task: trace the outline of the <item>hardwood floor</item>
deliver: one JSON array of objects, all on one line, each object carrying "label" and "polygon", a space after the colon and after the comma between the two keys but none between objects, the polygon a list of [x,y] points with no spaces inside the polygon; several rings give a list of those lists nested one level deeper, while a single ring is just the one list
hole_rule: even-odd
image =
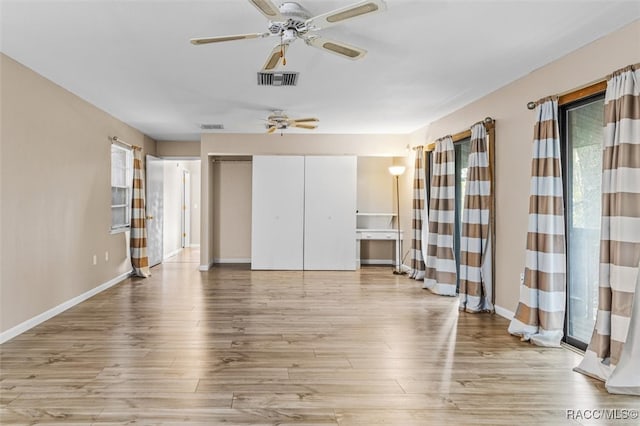
[{"label": "hardwood floor", "polygon": [[[456,299],[436,296],[420,288],[420,283],[391,274],[391,268],[368,267],[356,272],[253,272],[239,266],[223,266],[204,273],[197,270],[196,256],[188,252],[154,269],[151,279],[129,279],[0,346],[1,373],[0,424],[166,424],[307,425],[552,424],[599,424],[591,420],[567,419],[567,410],[640,409],[639,398],[609,395],[602,383],[571,371],[581,357],[567,349],[544,349],[522,342],[507,333],[508,322],[497,316],[458,313]],[[634,424],[637,420],[617,420],[610,424]]]}]

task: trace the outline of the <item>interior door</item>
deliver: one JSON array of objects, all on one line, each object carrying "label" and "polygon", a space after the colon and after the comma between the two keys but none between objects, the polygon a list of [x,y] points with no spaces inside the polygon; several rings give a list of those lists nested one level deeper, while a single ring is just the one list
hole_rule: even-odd
[{"label": "interior door", "polygon": [[252,269],[299,270],[303,269],[304,191],[304,157],[298,156],[254,156],[253,161],[252,190]]},{"label": "interior door", "polygon": [[150,266],[154,266],[162,262],[163,256],[163,211],[164,207],[163,203],[164,177],[164,163],[162,159],[148,155],[146,157],[146,205],[147,245],[148,243],[147,252]]},{"label": "interior door", "polygon": [[305,165],[304,252],[304,270],[356,270],[356,224],[357,160],[355,156],[307,156],[305,160]]}]

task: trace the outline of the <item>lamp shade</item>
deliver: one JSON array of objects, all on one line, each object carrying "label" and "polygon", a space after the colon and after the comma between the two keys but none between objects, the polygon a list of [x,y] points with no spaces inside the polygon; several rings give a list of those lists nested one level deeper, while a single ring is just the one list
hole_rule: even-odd
[{"label": "lamp shade", "polygon": [[390,174],[394,176],[398,176],[403,174],[405,170],[405,166],[390,166],[389,169]]}]

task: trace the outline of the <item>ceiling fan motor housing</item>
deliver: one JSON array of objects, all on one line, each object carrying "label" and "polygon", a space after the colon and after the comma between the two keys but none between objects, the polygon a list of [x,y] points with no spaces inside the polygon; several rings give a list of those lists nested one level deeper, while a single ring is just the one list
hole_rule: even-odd
[{"label": "ceiling fan motor housing", "polygon": [[293,2],[284,2],[279,9],[281,15],[288,19],[285,21],[270,21],[269,30],[270,34],[279,35],[283,38],[283,43],[289,44],[299,36],[306,34],[309,30],[306,22],[311,16],[309,12],[297,3]]}]

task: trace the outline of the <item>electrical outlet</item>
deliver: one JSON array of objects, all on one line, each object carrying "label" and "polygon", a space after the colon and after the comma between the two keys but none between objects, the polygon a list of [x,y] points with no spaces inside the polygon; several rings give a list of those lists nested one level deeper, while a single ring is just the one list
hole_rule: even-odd
[{"label": "electrical outlet", "polygon": [[524,285],[524,280],[525,276],[524,272],[521,272],[520,275],[520,284],[523,285]]},{"label": "electrical outlet", "polygon": [[97,265],[97,256],[95,253],[93,256],[93,265]]},{"label": "electrical outlet", "polygon": [[109,252],[107,251],[105,251],[105,261],[106,263],[109,259]]}]

